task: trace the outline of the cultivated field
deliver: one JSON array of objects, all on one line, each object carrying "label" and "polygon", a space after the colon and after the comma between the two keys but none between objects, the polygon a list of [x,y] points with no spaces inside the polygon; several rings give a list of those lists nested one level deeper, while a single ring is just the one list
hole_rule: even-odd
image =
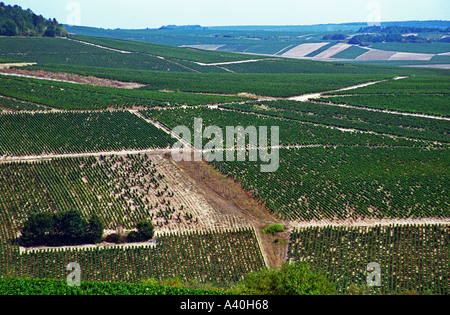
[{"label": "cultivated field", "polygon": [[[330,43],[279,44],[283,59],[172,47],[113,39],[76,36],[71,40],[56,38],[0,38],[0,58],[16,60],[0,68],[0,203],[0,276],[9,278],[66,279],[66,264],[75,260],[82,265],[84,279],[91,281],[138,283],[150,279],[162,280],[175,277],[188,281],[226,285],[235,284],[252,271],[279,267],[289,261],[305,261],[336,283],[339,293],[346,294],[363,287],[367,276],[367,263],[376,262],[382,266],[382,287],[368,290],[373,293],[416,291],[422,293],[448,294],[450,287],[448,275],[450,210],[449,179],[448,70],[407,68],[296,60],[290,58],[318,59],[351,56],[361,61],[393,59],[426,60],[431,54],[371,50],[365,53],[346,44],[325,47]],[[176,126],[185,126],[193,133],[196,117],[207,126],[280,127],[279,143],[268,142],[264,149],[279,153],[279,167],[275,173],[260,173],[261,162],[215,161],[175,162],[172,156]],[[60,213],[74,209],[87,218],[96,213],[105,226],[105,237],[99,245],[24,248],[19,242],[20,232],[28,216],[37,213]],[[135,244],[109,242],[106,236],[135,230],[141,220],[150,220],[156,229],[153,240]],[[272,224],[282,224],[285,230],[272,236],[262,231]],[[220,50],[220,45],[201,44],[193,48]],[[217,151],[232,151],[235,142]],[[314,57],[305,56],[324,49]]]}]

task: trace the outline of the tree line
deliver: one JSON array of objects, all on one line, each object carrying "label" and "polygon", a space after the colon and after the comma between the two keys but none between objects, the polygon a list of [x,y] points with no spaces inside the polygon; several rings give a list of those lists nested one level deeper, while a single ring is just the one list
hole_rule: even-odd
[{"label": "tree line", "polygon": [[34,14],[30,9],[24,10],[19,6],[6,5],[2,2],[0,2],[0,36],[21,36],[44,37],[56,37],[67,36],[68,34],[62,25],[55,19],[46,19],[41,15]]},{"label": "tree line", "polygon": [[366,27],[359,29],[358,33],[374,33],[397,34],[407,34],[414,33],[435,32],[439,32],[446,33],[450,32],[450,27],[445,28],[447,29],[441,28],[435,28],[411,27],[407,27],[389,26],[385,27],[377,26],[368,26],[370,27]]},{"label": "tree line", "polygon": [[[25,247],[48,246],[72,246],[86,244],[97,244],[103,242],[104,224],[98,215],[94,214],[87,220],[82,217],[81,213],[74,210],[70,210],[65,212],[51,213],[48,212],[36,213],[29,215],[21,231],[20,244]],[[137,231],[133,231],[128,234],[126,242],[144,242],[154,237],[154,227],[152,223],[148,221],[142,221],[137,224]],[[119,242],[118,238],[115,242]]]},{"label": "tree line", "polygon": [[[391,42],[410,43],[431,43],[436,41],[441,42],[450,42],[450,37],[443,37],[438,40],[434,40],[415,35],[415,33],[428,33],[435,32],[446,33],[450,32],[450,27],[444,28],[434,28],[412,27],[406,27],[390,26],[386,27],[376,26],[371,26],[367,27],[359,28],[358,34],[349,39],[348,44],[359,45],[363,45],[371,43]],[[346,40],[347,35],[343,34],[328,34],[321,39],[326,40]]]}]

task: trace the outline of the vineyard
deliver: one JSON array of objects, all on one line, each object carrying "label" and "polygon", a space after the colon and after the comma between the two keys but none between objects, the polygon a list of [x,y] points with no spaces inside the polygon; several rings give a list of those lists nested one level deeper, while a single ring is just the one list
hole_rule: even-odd
[{"label": "vineyard", "polygon": [[60,154],[83,152],[100,152],[116,150],[135,149],[166,148],[175,142],[172,138],[164,132],[128,111],[113,112],[48,113],[32,113],[0,114],[0,121],[0,155],[11,155],[15,156],[49,154],[55,153]]},{"label": "vineyard", "polygon": [[96,295],[126,295],[124,296],[134,295],[219,295],[221,292],[211,291],[190,289],[167,287],[148,285],[137,284],[119,283],[89,282],[83,281],[80,287],[74,286],[67,286],[67,281],[44,279],[16,279],[0,278],[0,295]]},{"label": "vineyard", "polygon": [[384,82],[376,85],[370,86],[355,90],[327,93],[327,97],[318,100],[325,102],[331,102],[339,104],[346,104],[355,106],[375,108],[377,109],[435,115],[438,116],[448,116],[448,105],[450,96],[448,92],[450,86],[450,82],[447,76],[423,76],[420,75],[400,80]]},{"label": "vineyard", "polygon": [[214,166],[224,174],[238,182],[257,199],[262,202],[276,215],[292,220],[319,220],[323,219],[338,220],[373,218],[429,218],[433,217],[444,218],[449,216],[450,203],[448,199],[449,191],[448,169],[450,165],[447,149],[388,148],[339,147],[335,148],[280,149],[280,167],[276,173],[261,174],[257,163],[247,162],[213,162]]},{"label": "vineyard", "polygon": [[[0,77],[0,95],[10,97],[22,101],[31,102],[48,106],[53,108],[65,110],[105,110],[110,108],[117,109],[140,107],[146,108],[159,107],[168,107],[182,105],[198,105],[228,103],[248,100],[240,97],[234,97],[210,95],[197,95],[182,93],[168,93],[155,91],[130,90],[105,87],[98,87],[67,83],[46,81],[41,80],[7,77]],[[4,99],[0,99],[2,105]]]},{"label": "vineyard", "polygon": [[[254,231],[247,228],[248,224],[240,219],[224,215],[219,215],[183,176],[177,175],[177,169],[163,156],[128,155],[103,157],[55,159],[49,162],[0,164],[2,188],[0,192],[1,226],[0,230],[2,275],[39,278],[60,278],[65,271],[65,260],[76,261],[92,272],[89,277],[90,281],[127,282],[137,282],[151,278],[163,279],[167,277],[178,276],[188,280],[196,279],[205,282],[218,282],[237,281],[248,272],[258,270],[265,266]],[[87,217],[94,213],[98,215],[110,231],[120,227],[132,230],[140,220],[151,220],[159,233],[157,246],[114,247],[83,249],[57,249],[29,251],[22,255],[18,264],[19,248],[14,242],[25,218],[29,213],[50,212],[62,212],[71,209],[80,211]],[[109,267],[114,262],[121,261],[122,272]],[[38,260],[44,268],[36,268]],[[45,265],[52,266],[50,271]],[[217,230],[229,232],[211,232]]]},{"label": "vineyard", "polygon": [[[449,155],[450,129],[448,121],[449,80],[446,70],[363,65],[343,62],[321,62],[165,46],[134,41],[74,35],[71,39],[55,38],[0,38],[0,60],[38,63],[18,70],[5,65],[0,80],[0,294],[218,294],[213,292],[144,285],[178,279],[184,283],[210,284],[229,289],[253,272],[267,269],[267,275],[289,262],[307,262],[314,271],[321,272],[337,286],[340,294],[351,294],[360,289],[376,295],[410,292],[450,295],[450,244]],[[23,227],[32,214],[62,214],[70,211],[85,220],[95,216],[105,229],[100,244],[32,247],[23,240]],[[177,162],[171,155],[176,140],[173,129],[184,125],[191,133],[190,143],[196,147],[195,132],[201,131],[203,149],[210,140],[205,128],[215,126],[222,130],[225,142],[219,151],[230,153],[239,141],[227,142],[227,127],[250,129],[268,127],[267,143],[247,143],[251,136],[245,137],[246,161],[211,161]],[[261,173],[261,163],[252,161],[249,156],[252,144],[262,150],[279,153],[279,168],[273,173]],[[72,261],[81,265],[82,286],[75,289],[65,285],[67,266]],[[382,269],[381,288],[366,288],[367,264],[377,262]],[[151,222],[153,239],[134,243],[128,233],[137,232],[143,222]],[[288,99],[313,93],[321,96],[302,103]],[[280,39],[276,51],[281,55],[291,47]],[[55,220],[54,234],[62,238],[62,221]],[[12,76],[16,73],[50,76],[41,79]],[[273,138],[271,127],[279,127],[279,143]],[[220,39],[206,35],[197,45]],[[344,52],[341,58],[360,53],[356,48]],[[181,33],[170,40],[178,43],[185,36]],[[110,80],[133,85],[125,89]],[[276,48],[260,45],[261,52]],[[315,53],[320,53],[335,44],[331,43]],[[242,38],[242,49],[251,40]],[[78,84],[68,82],[70,78],[79,78]],[[196,129],[199,118],[203,129]],[[359,88],[353,86],[375,83]]]},{"label": "vineyard", "polygon": [[398,225],[367,227],[354,227],[336,226],[297,228],[292,233],[289,248],[289,259],[293,261],[304,261],[309,263],[312,269],[321,270],[338,285],[339,290],[343,293],[348,293],[352,286],[365,286],[368,275],[367,266],[373,262],[380,264],[381,270],[381,287],[370,288],[374,292],[387,294],[400,293],[408,291],[446,295],[450,294],[450,257],[449,253],[450,239],[450,230],[448,225],[414,225]]},{"label": "vineyard", "polygon": [[384,110],[402,111],[406,112],[422,114],[429,114],[439,116],[448,116],[448,110],[447,105],[450,100],[449,96],[442,97],[441,95],[396,95],[382,94],[380,95],[368,95],[348,96],[328,97],[324,99],[318,99],[321,101],[329,102],[337,104],[343,104],[361,107],[366,107]]},{"label": "vineyard", "polygon": [[350,108],[346,108],[306,102],[280,101],[274,101],[270,102],[259,102],[243,104],[237,104],[221,105],[220,107],[226,109],[282,118],[332,126],[343,128],[374,132],[424,140],[439,141],[448,143],[450,140],[450,131],[448,121],[417,117],[398,115],[394,115],[386,113],[369,111]]},{"label": "vineyard", "polygon": [[44,111],[49,110],[47,107],[23,101],[20,101],[0,96],[0,109],[4,110],[5,111],[15,111],[13,112],[22,111]]},{"label": "vineyard", "polygon": [[[172,129],[178,126],[187,126],[193,135],[194,129],[194,118],[202,118],[204,128],[211,126],[217,126],[221,128],[225,134],[226,126],[241,126],[245,128],[252,126],[258,128],[262,126],[278,126],[280,133],[280,144],[285,146],[300,145],[348,146],[353,146],[357,145],[366,146],[398,146],[409,147],[413,146],[422,147],[433,145],[428,142],[420,141],[415,141],[399,138],[395,138],[374,134],[370,132],[354,132],[342,130],[333,126],[328,126],[323,120],[320,125],[309,121],[292,121],[283,117],[273,117],[266,115],[249,114],[236,111],[226,111],[219,109],[212,109],[204,107],[196,108],[179,108],[160,110],[154,110],[140,111],[144,115],[158,121],[167,127]],[[246,105],[238,105],[232,108],[246,108]]]},{"label": "vineyard", "polygon": [[235,283],[251,271],[257,271],[266,267],[253,230],[246,229],[229,231],[213,232],[194,232],[179,234],[161,234],[156,236],[157,246],[138,247],[70,250],[51,250],[28,252],[18,257],[19,262],[16,266],[19,277],[26,277],[56,279],[64,280],[67,276],[66,265],[75,261],[79,263],[83,271],[83,281],[123,282],[130,283],[137,283],[153,278],[161,280],[173,277],[178,277],[185,281],[192,280],[220,284]]},{"label": "vineyard", "polygon": [[174,71],[179,72],[186,71],[185,68],[153,56],[130,54],[124,54],[87,45],[73,41],[57,38],[3,38],[3,43],[0,48],[0,57],[7,58],[13,58],[17,60],[42,64],[77,65],[122,69],[143,69],[157,71]]},{"label": "vineyard", "polygon": [[196,93],[212,93],[224,95],[235,95],[243,93],[247,93],[264,96],[281,97],[297,96],[302,94],[329,91],[372,81],[378,81],[393,78],[395,75],[385,74],[345,74],[339,73],[333,74],[313,73],[309,74],[299,73],[244,73],[240,74],[226,73],[203,73],[137,70],[104,68],[89,66],[49,64],[30,67],[30,69],[43,70],[54,72],[61,72],[129,82],[135,82],[147,85],[139,91],[156,91],[165,90]]},{"label": "vineyard", "polygon": [[218,215],[215,210],[195,188],[193,183],[185,178],[166,158],[158,155],[134,155],[116,156],[80,158],[63,158],[45,162],[29,163],[0,164],[0,177],[3,184],[0,190],[0,208],[9,210],[3,214],[2,224],[12,233],[18,230],[27,214],[45,211],[62,212],[69,210],[77,210],[82,212],[86,218],[95,213],[100,217],[108,229],[115,229],[120,226],[131,229],[141,220],[151,220],[159,231],[168,231],[207,230],[218,227],[222,228],[243,227],[246,223],[231,216]]}]

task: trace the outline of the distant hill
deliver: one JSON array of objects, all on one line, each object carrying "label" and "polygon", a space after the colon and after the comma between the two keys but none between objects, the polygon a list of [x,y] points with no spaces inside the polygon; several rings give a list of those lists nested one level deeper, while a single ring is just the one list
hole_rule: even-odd
[{"label": "distant hill", "polygon": [[[379,27],[364,23],[308,25],[240,26],[213,26],[203,27],[199,25],[183,26],[165,26],[161,28],[148,29],[102,29],[98,28],[64,25],[69,33],[80,35],[143,42],[161,45],[215,50],[225,52],[271,55],[281,55],[299,45],[329,42],[329,46],[323,46],[324,51],[332,46],[335,41],[353,41],[348,45],[363,45],[382,50],[391,50],[400,52],[423,53],[446,53],[450,51],[447,43],[450,39],[450,33],[446,32],[450,25],[450,21],[405,21],[401,22],[383,22]],[[399,30],[401,34],[375,33],[364,36],[366,31],[371,29]],[[368,51],[359,47],[352,48],[351,60]],[[408,34],[412,30],[440,30],[430,33]],[[448,56],[444,55],[436,57],[434,61],[442,63],[447,63]],[[349,56],[346,51],[344,60]],[[339,49],[339,45],[332,49]]]},{"label": "distant hill", "polygon": [[0,36],[22,36],[45,37],[67,36],[67,33],[63,26],[56,21],[56,19],[50,19],[46,20],[43,16],[34,14],[30,9],[24,10],[19,6],[6,5],[2,2],[0,2]]},{"label": "distant hill", "polygon": [[203,27],[200,25],[185,25],[181,26],[173,25],[166,25],[168,26],[163,26],[159,29],[162,30],[199,30],[208,29]]},{"label": "distant hill", "polygon": [[[260,26],[256,25],[242,26],[219,26],[203,27],[199,25],[187,25],[183,26],[171,25],[163,26],[159,28],[149,29],[108,29],[88,27],[64,25],[68,32],[80,35],[127,39],[126,37],[138,34],[142,35],[155,33],[159,30],[200,30],[216,32],[221,31],[239,31],[246,32],[255,31],[278,32],[319,33],[323,33],[343,31],[357,33],[360,29],[372,26],[365,23],[359,22],[357,23],[329,24],[305,25],[272,25]],[[445,29],[450,27],[450,21],[438,21],[414,21],[392,22],[383,22],[379,25],[384,28],[388,27],[421,28],[434,28]]]}]

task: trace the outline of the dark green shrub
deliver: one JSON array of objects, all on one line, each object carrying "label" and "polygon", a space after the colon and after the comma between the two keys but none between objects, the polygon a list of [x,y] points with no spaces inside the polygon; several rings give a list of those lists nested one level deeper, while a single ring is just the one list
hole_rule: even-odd
[{"label": "dark green shrub", "polygon": [[234,290],[236,293],[240,293],[252,295],[331,295],[337,293],[335,284],[330,282],[324,275],[311,271],[308,265],[304,263],[298,263],[296,264],[284,264],[280,270],[266,269],[248,274]]},{"label": "dark green shrub", "polygon": [[273,225],[269,226],[263,230],[264,235],[265,234],[269,234],[274,235],[277,233],[282,232],[284,231],[284,227],[282,225],[276,224],[277,225]]}]

